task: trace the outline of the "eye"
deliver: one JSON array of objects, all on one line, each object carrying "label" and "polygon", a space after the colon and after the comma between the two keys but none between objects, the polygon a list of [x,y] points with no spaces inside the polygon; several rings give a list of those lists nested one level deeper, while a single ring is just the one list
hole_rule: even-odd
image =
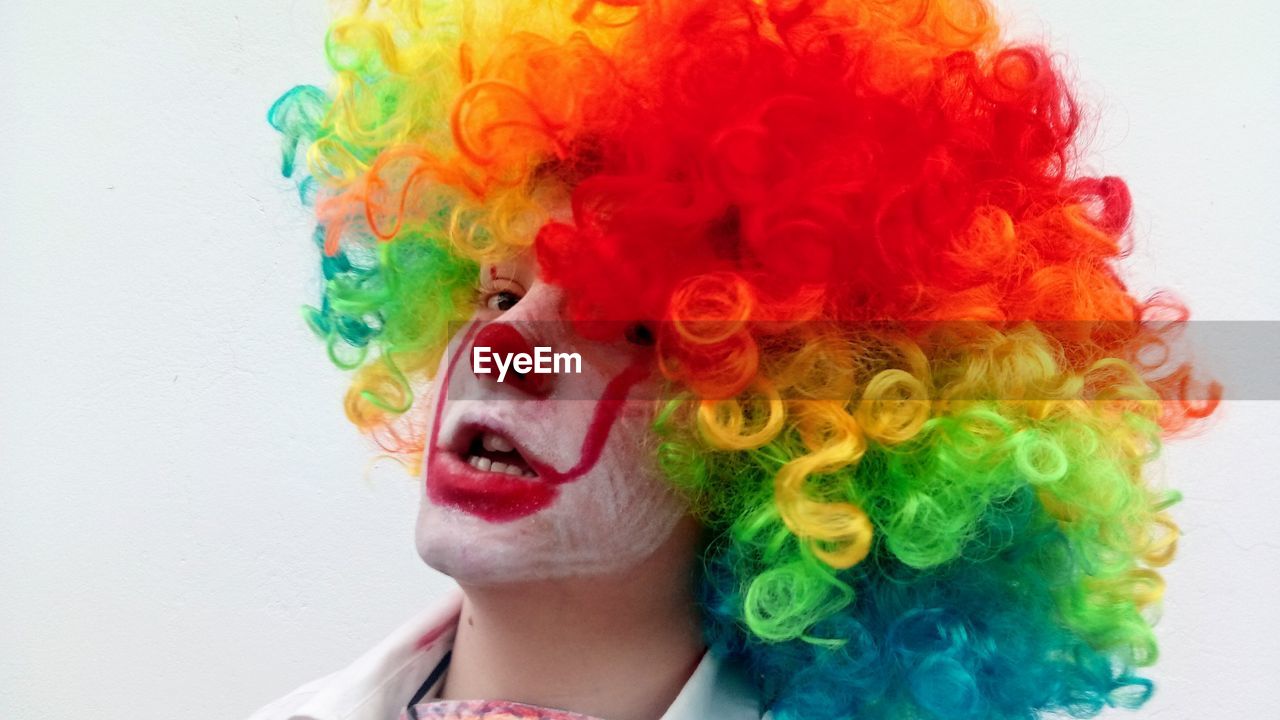
[{"label": "eye", "polygon": [[633,344],[641,346],[651,346],[655,344],[656,338],[651,328],[647,325],[643,323],[635,323],[627,328],[624,332],[624,336],[627,341]]},{"label": "eye", "polygon": [[518,303],[521,298],[516,292],[508,289],[491,292],[486,294],[483,299],[484,305],[487,309],[500,312],[504,312],[510,309]]}]

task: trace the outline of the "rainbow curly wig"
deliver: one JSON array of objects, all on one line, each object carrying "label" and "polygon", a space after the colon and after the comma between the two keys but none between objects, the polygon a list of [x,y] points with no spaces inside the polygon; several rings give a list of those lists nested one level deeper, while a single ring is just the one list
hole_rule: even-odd
[{"label": "rainbow curly wig", "polygon": [[[430,375],[459,321],[469,317],[479,264],[533,248],[544,278],[566,289],[572,321],[654,322],[658,363],[669,389],[655,418],[662,467],[713,537],[704,553],[701,602],[712,651],[743,664],[777,719],[1023,719],[1051,713],[1091,718],[1108,706],[1139,707],[1154,690],[1138,669],[1157,661],[1154,623],[1179,530],[1167,511],[1180,495],[1149,484],[1142,471],[1167,438],[1213,412],[1221,390],[1159,352],[1188,311],[1167,293],[1133,298],[1115,268],[1129,246],[1130,195],[1121,179],[1088,177],[1077,168],[1082,111],[1045,48],[1004,41],[984,0],[363,0],[331,26],[324,47],[337,79],[331,89],[296,86],[273,105],[268,119],[283,135],[283,169],[317,213],[325,294],[305,315],[338,366],[358,371],[345,407],[352,420],[391,452],[420,459],[424,424],[412,413],[414,381]],[[557,222],[536,198],[550,187],[569,199],[574,222]]]}]

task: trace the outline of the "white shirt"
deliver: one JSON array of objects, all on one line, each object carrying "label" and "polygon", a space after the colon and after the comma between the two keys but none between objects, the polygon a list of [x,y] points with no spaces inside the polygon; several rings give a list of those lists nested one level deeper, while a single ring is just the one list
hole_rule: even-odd
[{"label": "white shirt", "polygon": [[[349,666],[337,672],[309,683],[257,711],[248,720],[397,720],[431,673],[452,648],[461,609],[462,592],[455,588],[444,601],[407,622]],[[737,668],[721,661],[707,652],[661,720],[763,720],[768,720],[769,714],[760,715],[758,694]],[[425,694],[426,698],[436,697],[442,678]]]}]

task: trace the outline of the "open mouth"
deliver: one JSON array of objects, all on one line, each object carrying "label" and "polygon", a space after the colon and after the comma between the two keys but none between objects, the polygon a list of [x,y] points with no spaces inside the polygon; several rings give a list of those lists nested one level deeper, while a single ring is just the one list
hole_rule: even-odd
[{"label": "open mouth", "polygon": [[438,504],[454,507],[491,522],[506,522],[530,515],[550,505],[557,495],[557,487],[534,469],[538,460],[526,456],[510,437],[497,429],[482,424],[461,426],[451,442],[430,454],[426,478],[428,495]]},{"label": "open mouth", "polygon": [[522,478],[535,479],[538,475],[510,439],[501,434],[485,428],[473,428],[471,439],[460,456],[469,465],[479,471]]}]

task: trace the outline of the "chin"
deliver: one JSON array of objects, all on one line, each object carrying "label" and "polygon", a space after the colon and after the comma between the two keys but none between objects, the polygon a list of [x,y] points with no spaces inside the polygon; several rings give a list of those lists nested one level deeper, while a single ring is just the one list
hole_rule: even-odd
[{"label": "chin", "polygon": [[506,522],[491,522],[456,508],[438,505],[424,497],[419,513],[415,536],[418,553],[427,565],[464,585],[485,586],[577,577],[601,576],[623,572],[644,562],[669,538],[684,513],[678,511],[644,517],[642,526],[618,527],[616,513],[575,511],[573,503],[555,506],[529,516]]},{"label": "chin", "polygon": [[425,499],[419,513],[415,536],[418,554],[427,565],[464,585],[482,586],[512,583],[535,579],[546,573],[544,569],[538,568],[529,556],[528,541],[537,539],[529,536],[529,529],[520,527],[527,524],[527,519],[497,526],[456,509],[438,506]]}]

